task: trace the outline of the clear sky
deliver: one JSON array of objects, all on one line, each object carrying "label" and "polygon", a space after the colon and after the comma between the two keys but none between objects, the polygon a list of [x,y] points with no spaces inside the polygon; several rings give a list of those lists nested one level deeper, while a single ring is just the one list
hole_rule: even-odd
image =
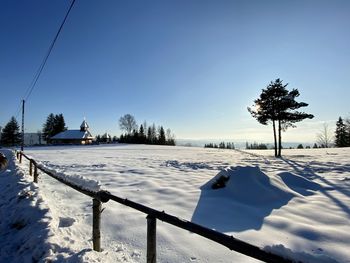
[{"label": "clear sky", "polygon": [[[306,111],[315,115],[314,119],[299,123],[297,128],[291,129],[284,134],[284,141],[313,141],[323,122],[327,122],[333,127],[337,118],[350,116],[350,1],[310,1],[306,0],[288,1],[180,0],[168,1],[107,1],[77,0],[35,89],[26,104],[26,132],[35,132],[40,129],[49,113],[63,113],[68,127],[72,129],[78,128],[85,116],[93,134],[108,132],[119,136],[118,118],[124,114],[129,113],[134,115],[139,123],[146,120],[172,129],[177,138],[203,139],[207,138],[272,142],[272,128],[263,126],[251,117],[247,109],[272,79],[280,78],[292,88],[298,88],[301,94],[299,100],[309,103]],[[62,0],[38,1],[0,0],[0,125],[4,126],[11,117],[17,114],[20,101],[28,88],[71,2]]]}]

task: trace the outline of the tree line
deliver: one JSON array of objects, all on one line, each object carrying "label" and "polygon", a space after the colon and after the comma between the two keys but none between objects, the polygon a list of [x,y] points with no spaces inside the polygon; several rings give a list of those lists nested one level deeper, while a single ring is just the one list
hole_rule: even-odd
[{"label": "tree line", "polygon": [[138,127],[135,117],[130,114],[125,114],[124,116],[120,117],[119,122],[119,126],[122,131],[125,131],[125,133],[121,134],[118,141],[121,143],[144,144],[165,145],[174,145],[176,144],[175,140],[175,136],[169,128],[165,130],[163,126],[156,127],[154,123],[149,126],[146,121]]},{"label": "tree line", "polygon": [[267,144],[262,143],[258,143],[254,142],[255,143],[250,143],[246,142],[246,147],[244,148],[248,149],[261,150],[269,149],[268,148]]},{"label": "tree line", "polygon": [[209,143],[204,145],[204,148],[211,148],[228,149],[235,149],[235,146],[233,142],[227,142],[229,143],[222,142],[221,141],[218,145],[214,143]]}]

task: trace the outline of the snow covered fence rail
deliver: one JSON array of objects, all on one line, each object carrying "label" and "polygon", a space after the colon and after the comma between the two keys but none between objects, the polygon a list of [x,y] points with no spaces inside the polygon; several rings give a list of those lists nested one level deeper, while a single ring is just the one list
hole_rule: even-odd
[{"label": "snow covered fence rail", "polygon": [[147,214],[147,263],[156,263],[156,221],[157,219],[182,229],[190,231],[224,246],[230,249],[253,258],[266,262],[279,263],[286,263],[297,262],[266,251],[258,247],[222,233],[188,221],[143,205],[111,194],[107,191],[103,190],[93,190],[85,188],[56,174],[48,168],[38,163],[33,159],[21,152],[17,150],[16,155],[19,162],[22,162],[22,156],[28,160],[30,164],[29,169],[30,176],[33,174],[32,170],[34,169],[34,181],[37,182],[38,174],[38,169],[57,180],[70,187],[84,194],[93,198],[93,249],[97,251],[101,251],[100,240],[100,228],[101,220],[102,204],[111,200],[139,211],[143,213]]}]

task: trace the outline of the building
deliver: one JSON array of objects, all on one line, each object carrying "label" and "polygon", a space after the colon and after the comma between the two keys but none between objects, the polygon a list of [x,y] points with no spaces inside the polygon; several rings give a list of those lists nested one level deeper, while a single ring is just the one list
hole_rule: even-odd
[{"label": "building", "polygon": [[85,119],[84,120],[80,126],[80,130],[67,130],[57,134],[50,139],[52,143],[53,144],[91,144],[93,141],[93,137],[89,131],[89,127]]},{"label": "building", "polygon": [[42,133],[40,132],[36,132],[38,133],[24,133],[24,144],[25,146],[40,145],[46,144],[46,141],[42,139]]}]

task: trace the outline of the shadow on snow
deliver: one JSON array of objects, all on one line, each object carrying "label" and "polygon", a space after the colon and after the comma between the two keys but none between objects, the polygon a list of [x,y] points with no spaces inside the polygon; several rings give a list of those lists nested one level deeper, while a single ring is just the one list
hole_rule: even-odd
[{"label": "shadow on snow", "polygon": [[[287,188],[280,187],[277,183],[273,181],[257,167],[247,166],[246,167],[238,166],[220,172],[212,179],[201,187],[201,194],[196,208],[191,221],[222,232],[227,232],[234,231],[238,232],[250,229],[260,229],[263,223],[265,217],[269,215],[274,209],[278,209],[288,203],[297,194]],[[224,188],[214,190],[210,187],[220,176],[225,176],[230,178]]]}]

